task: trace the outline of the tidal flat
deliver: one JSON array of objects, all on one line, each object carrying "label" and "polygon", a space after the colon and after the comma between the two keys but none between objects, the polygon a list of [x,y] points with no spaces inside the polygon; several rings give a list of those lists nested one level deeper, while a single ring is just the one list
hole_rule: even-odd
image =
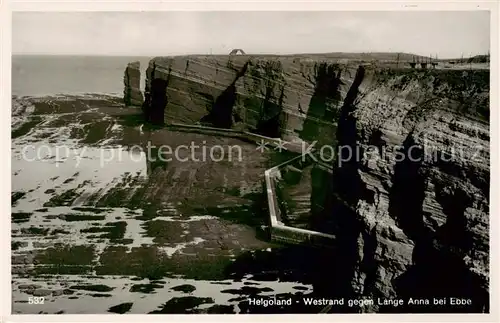
[{"label": "tidal flat", "polygon": [[[140,109],[123,108],[119,98],[102,95],[79,96],[17,97],[13,99],[12,136],[12,269],[13,313],[33,314],[134,313],[239,313],[263,311],[248,305],[248,297],[298,297],[312,293],[311,278],[302,270],[303,264],[287,260],[295,250],[269,242],[261,228],[268,222],[267,204],[263,190],[263,171],[281,159],[275,152],[257,152],[253,144],[233,138],[174,132],[164,128],[149,129],[141,123]],[[241,147],[242,158],[199,162],[150,160],[147,145],[174,147],[191,143]],[[33,305],[28,302],[30,296],[44,297],[43,304]],[[295,312],[290,308],[265,309],[276,312]]]}]

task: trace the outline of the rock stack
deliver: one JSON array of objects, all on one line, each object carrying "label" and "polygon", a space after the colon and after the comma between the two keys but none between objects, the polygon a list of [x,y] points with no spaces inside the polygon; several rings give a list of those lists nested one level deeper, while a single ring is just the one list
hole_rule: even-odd
[{"label": "rock stack", "polygon": [[136,61],[128,64],[124,74],[124,102],[126,106],[142,106],[143,102],[143,97],[142,93],[140,89],[141,80],[140,69],[140,62]]}]

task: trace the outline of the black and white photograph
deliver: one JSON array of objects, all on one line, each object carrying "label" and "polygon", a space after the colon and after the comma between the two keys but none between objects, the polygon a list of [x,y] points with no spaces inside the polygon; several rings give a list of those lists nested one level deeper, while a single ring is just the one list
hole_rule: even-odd
[{"label": "black and white photograph", "polygon": [[11,175],[11,314],[337,314],[490,313],[490,10],[477,10],[323,11],[13,11],[12,18],[10,171]]}]

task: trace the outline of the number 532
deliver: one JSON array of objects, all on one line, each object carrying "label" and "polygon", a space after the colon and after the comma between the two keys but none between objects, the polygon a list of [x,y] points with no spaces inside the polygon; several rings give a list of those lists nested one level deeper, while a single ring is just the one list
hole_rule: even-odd
[{"label": "number 532", "polygon": [[33,296],[28,298],[28,304],[36,304],[34,305],[44,304],[44,297],[33,297]]}]

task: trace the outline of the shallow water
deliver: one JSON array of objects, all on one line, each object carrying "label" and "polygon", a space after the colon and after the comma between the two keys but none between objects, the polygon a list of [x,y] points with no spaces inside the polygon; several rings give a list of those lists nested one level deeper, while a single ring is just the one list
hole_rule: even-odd
[{"label": "shallow water", "polygon": [[[129,145],[144,145],[144,136],[156,143],[182,144],[190,140],[212,144],[232,145],[238,140],[159,130],[151,132],[144,131],[140,125],[124,122],[121,116],[131,114],[128,110],[113,106],[114,98],[101,98],[94,101],[77,97],[17,98],[14,111],[12,150],[12,206],[13,312],[18,313],[104,313],[114,306],[132,302],[129,313],[146,313],[160,309],[164,312],[238,312],[250,296],[295,295],[312,292],[312,285],[299,278],[303,273],[292,263],[274,264],[274,254],[282,248],[259,237],[258,228],[266,223],[267,214],[261,196],[263,173],[275,157],[256,152],[254,145],[241,142],[243,160],[212,162],[169,162],[163,165],[154,165],[145,159],[144,152],[128,150]],[[72,285],[102,285],[107,292],[99,293],[79,290]],[[26,303],[30,295],[45,295],[45,304],[36,306]],[[132,287],[149,290],[152,280],[165,282],[154,286],[155,294],[137,293]],[[171,290],[174,286],[188,283],[190,292]],[[176,298],[185,295],[192,298]]]},{"label": "shallow water", "polygon": [[[14,305],[17,313],[30,314],[36,314],[42,311],[48,314],[54,314],[62,310],[68,314],[106,313],[108,309],[119,304],[130,302],[134,304],[126,314],[145,314],[161,308],[164,303],[174,298],[190,296],[202,299],[211,297],[211,302],[198,307],[198,309],[208,308],[216,304],[230,307],[234,313],[239,313],[240,309],[237,302],[241,294],[236,294],[239,289],[245,296],[245,287],[251,286],[253,291],[258,291],[260,296],[268,296],[293,291],[308,292],[311,288],[301,284],[282,282],[264,282],[254,281],[250,277],[239,282],[228,281],[220,281],[217,285],[213,282],[178,278],[162,279],[159,284],[146,279],[133,281],[129,278],[111,276],[92,279],[92,284],[108,286],[113,292],[97,293],[104,296],[96,296],[94,292],[84,291],[79,294],[77,288],[73,294],[63,295],[58,295],[72,286],[87,282],[86,280],[71,276],[60,276],[56,279],[36,281],[21,278],[16,281],[13,292],[15,300],[26,298],[29,284],[36,284],[39,289],[57,291],[44,297],[44,305],[35,305],[25,302]],[[81,303],[87,303],[92,310],[83,309]],[[143,292],[134,290],[134,286],[144,287]],[[183,286],[186,291],[176,290],[177,286]],[[153,291],[149,292],[150,287]]]}]

